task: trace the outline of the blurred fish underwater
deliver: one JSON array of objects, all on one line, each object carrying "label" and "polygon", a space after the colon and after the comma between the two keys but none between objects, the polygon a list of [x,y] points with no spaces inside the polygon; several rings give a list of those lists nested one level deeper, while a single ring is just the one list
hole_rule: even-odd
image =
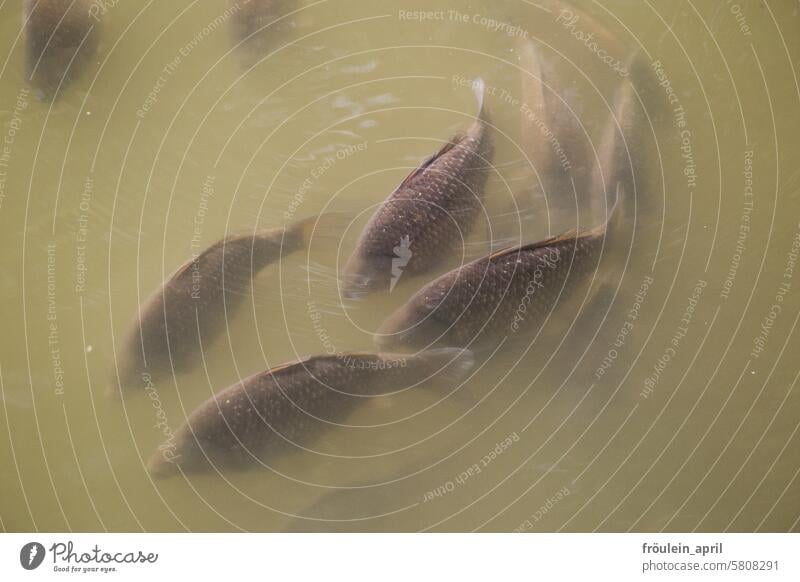
[{"label": "blurred fish underwater", "polygon": [[5,250],[0,288],[8,337],[0,353],[0,454],[11,469],[0,476],[0,524],[9,531],[648,531],[797,530],[796,455],[791,454],[797,414],[794,320],[800,311],[794,268],[798,252],[797,85],[791,64],[800,58],[797,8],[788,3],[670,4],[544,0],[537,2],[336,2],[304,0],[133,3],[110,0],[14,0],[0,4],[0,44],[7,64],[0,72],[0,236]]},{"label": "blurred fish underwater", "polygon": [[23,19],[25,34],[25,73],[39,98],[45,100],[52,100],[86,69],[96,52],[98,43],[98,30],[97,21],[92,18],[90,7],[93,3],[89,0],[24,0]]}]

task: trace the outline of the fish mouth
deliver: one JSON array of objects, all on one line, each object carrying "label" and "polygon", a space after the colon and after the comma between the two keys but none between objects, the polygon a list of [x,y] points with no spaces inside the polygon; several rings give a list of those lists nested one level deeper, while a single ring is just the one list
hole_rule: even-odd
[{"label": "fish mouth", "polygon": [[342,287],[342,295],[345,299],[352,300],[361,300],[374,291],[378,290],[377,280],[366,275],[357,274],[359,275],[346,275],[343,280]]},{"label": "fish mouth", "polygon": [[347,288],[342,291],[342,295],[344,299],[354,301],[359,301],[365,299],[369,295],[369,291],[364,289],[352,288]]},{"label": "fish mouth", "polygon": [[178,474],[180,471],[177,459],[180,455],[169,459],[163,451],[156,451],[149,459],[147,463],[147,468],[148,472],[153,478],[160,479],[164,479]]},{"label": "fish mouth", "polygon": [[128,391],[128,386],[125,377],[124,370],[120,370],[118,374],[113,365],[112,365],[108,371],[106,378],[106,382],[104,392],[104,397],[110,401],[116,401],[118,402],[124,400]]},{"label": "fish mouth", "polygon": [[119,364],[119,372],[112,366],[108,373],[104,393],[105,398],[110,401],[123,401],[128,397],[136,386],[135,382],[131,378],[132,376],[125,364]]}]

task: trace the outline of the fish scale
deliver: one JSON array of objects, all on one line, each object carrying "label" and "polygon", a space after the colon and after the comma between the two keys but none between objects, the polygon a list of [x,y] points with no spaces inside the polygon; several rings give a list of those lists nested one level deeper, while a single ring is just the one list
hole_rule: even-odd
[{"label": "fish scale", "polygon": [[493,152],[493,146],[483,102],[485,87],[482,81],[476,81],[476,90],[480,103],[480,112],[477,119],[466,133],[456,135],[442,148],[413,171],[375,212],[362,232],[355,249],[345,265],[343,287],[345,295],[350,296],[391,288],[393,277],[397,276],[392,263],[398,258],[395,249],[405,238],[410,242],[408,262],[402,265],[402,272],[409,277],[428,273],[454,254],[472,228],[480,210]]},{"label": "fish scale", "polygon": [[139,315],[129,327],[120,348],[109,391],[113,394],[160,380],[174,371],[178,373],[188,371],[197,364],[202,350],[221,335],[229,319],[240,306],[249,291],[254,277],[267,266],[287,255],[307,246],[312,233],[326,230],[320,223],[339,223],[331,214],[302,220],[288,227],[229,237],[215,243],[177,269],[141,306]]},{"label": "fish scale", "polygon": [[277,453],[295,451],[324,430],[340,422],[367,397],[385,394],[415,386],[438,375],[449,381],[460,381],[475,363],[470,351],[455,349],[440,349],[412,356],[385,354],[344,354],[314,357],[267,370],[249,377],[217,393],[192,412],[184,425],[150,458],[149,469],[156,476],[163,477],[180,472],[202,472],[218,468],[244,468]]},{"label": "fish scale", "polygon": [[[487,169],[486,152],[482,145],[482,140],[467,137],[449,153],[443,155],[433,167],[425,169],[419,176],[411,180],[407,186],[397,191],[380,211],[375,220],[384,236],[377,239],[369,238],[365,241],[376,255],[389,245],[393,247],[404,236],[411,236],[414,254],[404,270],[408,275],[423,274],[439,262],[445,249],[450,249],[460,243],[464,234],[470,230],[481,204],[481,194],[486,181]],[[451,175],[460,175],[460,180],[451,179]],[[408,209],[409,202],[414,206]]]},{"label": "fish scale", "polygon": [[[593,207],[598,211],[609,201],[606,192],[616,190],[611,207],[603,223],[591,229],[568,232],[542,241],[510,248],[477,260],[443,275],[424,286],[404,305],[386,319],[375,335],[375,342],[383,348],[423,349],[432,345],[484,347],[521,332],[529,334],[539,329],[562,296],[568,299],[591,280],[605,245],[613,246],[623,242],[620,235],[624,228],[624,190],[632,184],[627,145],[617,126],[631,131],[637,128],[632,87],[624,83],[617,93],[614,117],[608,122],[599,147],[600,163],[595,167],[587,188]],[[634,130],[633,144],[639,143]]]},{"label": "fish scale", "polygon": [[[478,260],[442,276],[420,290],[409,302],[398,318],[390,318],[379,333],[400,335],[394,340],[409,346],[422,347],[430,341],[437,345],[465,346],[499,340],[515,333],[514,323],[528,331],[538,328],[555,306],[560,295],[569,296],[575,287],[584,282],[595,268],[603,245],[603,234],[594,232],[548,240],[525,247],[509,249]],[[395,343],[389,335],[386,344]],[[404,328],[417,331],[404,332]]]}]

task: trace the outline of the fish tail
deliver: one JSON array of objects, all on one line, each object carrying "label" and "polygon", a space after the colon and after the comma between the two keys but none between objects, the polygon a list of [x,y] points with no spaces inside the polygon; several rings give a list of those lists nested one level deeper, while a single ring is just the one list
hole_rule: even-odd
[{"label": "fish tail", "polygon": [[477,140],[478,146],[478,155],[482,158],[481,166],[485,169],[489,169],[492,165],[491,161],[493,156],[494,149],[491,128],[491,121],[486,102],[487,87],[484,81],[481,77],[476,77],[472,83],[472,88],[476,98],[478,107],[477,118],[468,131],[468,135]]},{"label": "fish tail", "polygon": [[351,219],[346,213],[331,212],[312,216],[296,222],[285,229],[284,236],[284,241],[289,243],[289,247],[294,250],[308,248],[314,239],[330,242],[340,240]]},{"label": "fish tail", "polygon": [[[589,229],[574,229],[560,235],[552,240],[544,241],[549,243],[555,240],[567,240],[577,236],[596,238],[603,238],[603,245],[611,252],[618,247],[618,242],[622,239],[621,234],[626,226],[626,214],[625,210],[626,190],[624,183],[620,181],[616,185],[614,196],[608,199],[606,217],[603,222]],[[600,195],[595,198],[602,198]]]},{"label": "fish tail", "polygon": [[[617,182],[613,198],[609,198],[608,203],[608,209],[605,222],[587,231],[590,235],[604,238],[604,245],[609,253],[616,253],[623,250],[619,245],[624,241],[623,234],[626,228],[627,213],[626,211],[627,201],[626,186],[624,182]],[[629,240],[623,244],[629,244]]]},{"label": "fish tail", "polygon": [[454,402],[472,407],[477,403],[475,397],[464,384],[468,378],[470,373],[474,367],[476,359],[474,353],[468,349],[456,348],[437,348],[420,352],[416,357],[422,364],[431,381],[430,385],[434,391],[442,394],[443,398],[452,398]]},{"label": "fish tail", "polygon": [[475,357],[473,352],[467,349],[455,348],[437,348],[420,352],[416,357],[422,364],[430,368],[430,373],[435,375],[436,378],[449,386],[462,382],[467,376],[475,364]]},{"label": "fish tail", "polygon": [[594,221],[604,214],[606,218],[598,228],[607,231],[619,232],[618,228],[624,226],[619,222],[624,220],[624,211],[626,192],[635,185],[634,168],[641,165],[634,162],[638,155],[639,144],[637,143],[634,111],[636,100],[632,83],[623,80],[623,84],[618,91],[613,113],[609,120],[601,139],[599,151],[599,162],[593,171],[589,192],[592,197],[592,209]]},{"label": "fish tail", "polygon": [[570,84],[561,71],[543,56],[541,45],[531,40],[520,40],[518,44],[520,63],[522,67],[521,86],[523,101],[520,110],[520,141],[525,155],[543,190],[555,193],[571,193],[573,180],[576,190],[582,193],[587,187],[587,180],[582,169],[582,163],[591,153],[576,97],[571,96]]},{"label": "fish tail", "polygon": [[544,81],[544,74],[541,63],[539,52],[534,42],[529,41],[518,41],[519,48],[518,49],[523,67],[523,73],[521,77],[522,91],[528,106],[532,111],[540,116],[545,105],[545,99],[543,87]]},{"label": "fish tail", "polygon": [[626,203],[626,187],[624,182],[620,181],[616,184],[615,194],[608,213],[608,217],[606,221],[605,229],[608,236],[615,237],[624,230],[626,215],[625,209]]},{"label": "fish tail", "polygon": [[472,86],[478,105],[478,119],[485,124],[489,119],[485,101],[486,91],[486,85],[484,81],[481,77],[477,77],[472,81]]}]

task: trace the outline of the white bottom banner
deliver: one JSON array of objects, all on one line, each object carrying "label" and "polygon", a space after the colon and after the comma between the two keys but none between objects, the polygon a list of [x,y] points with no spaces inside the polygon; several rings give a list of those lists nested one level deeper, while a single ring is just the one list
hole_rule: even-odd
[{"label": "white bottom banner", "polygon": [[237,580],[246,574],[340,580],[401,580],[441,578],[464,580],[512,579],[576,579],[580,576],[621,581],[654,579],[701,580],[800,580],[800,536],[791,534],[332,534],[0,534],[0,580],[79,579],[139,580],[150,576],[183,578],[188,574],[201,574],[206,581],[216,576]]}]

